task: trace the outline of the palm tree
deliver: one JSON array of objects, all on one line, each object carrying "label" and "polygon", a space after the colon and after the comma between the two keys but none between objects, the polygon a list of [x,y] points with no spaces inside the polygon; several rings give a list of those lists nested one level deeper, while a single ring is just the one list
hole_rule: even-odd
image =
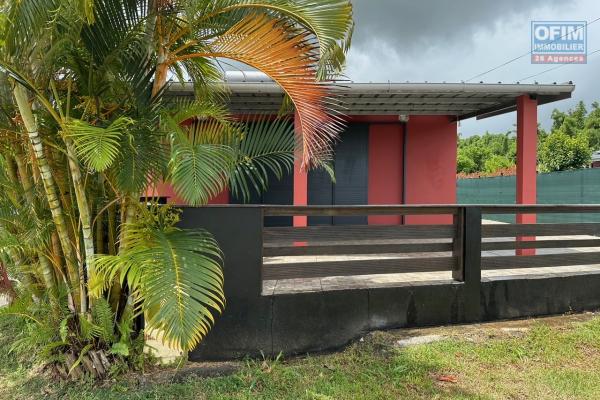
[{"label": "palm tree", "polygon": [[[319,166],[330,157],[331,147],[343,124],[332,109],[327,80],[341,73],[353,28],[351,3],[346,0],[88,0],[81,2],[62,0],[8,1],[3,11],[7,16],[1,39],[0,120],[0,184],[4,189],[0,201],[0,260],[21,283],[13,305],[0,312],[19,315],[49,334],[44,340],[49,354],[64,354],[71,371],[99,357],[95,350],[126,358],[132,345],[134,316],[144,313],[147,328],[159,331],[168,345],[189,352],[206,334],[225,305],[220,247],[208,232],[177,229],[178,213],[173,208],[139,203],[147,188],[165,180],[190,204],[202,205],[226,187],[248,199],[253,191],[266,190],[270,176],[280,177],[292,168],[295,142],[300,145],[303,168]],[[302,135],[295,139],[292,123],[286,117],[275,120],[239,120],[228,114],[219,64],[227,58],[263,71],[282,87],[299,116]],[[169,76],[182,81],[188,79],[194,83],[196,98],[185,101],[169,98],[167,89]]]}]

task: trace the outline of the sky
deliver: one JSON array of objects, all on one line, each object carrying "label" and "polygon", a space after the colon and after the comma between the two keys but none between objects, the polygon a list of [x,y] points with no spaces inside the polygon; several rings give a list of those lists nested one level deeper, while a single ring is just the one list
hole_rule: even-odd
[{"label": "sky", "polygon": [[[347,57],[346,76],[356,82],[444,82],[460,82],[493,68],[515,57],[531,51],[531,21],[592,21],[600,17],[600,0],[448,0],[353,0],[354,8],[355,30],[351,47]],[[577,86],[571,99],[539,107],[538,111],[539,121],[546,130],[551,125],[550,114],[555,107],[566,110],[582,99],[587,104],[600,99],[600,52],[589,57],[587,64],[571,64],[526,80],[522,79],[554,67],[554,65],[532,65],[529,55],[478,78],[474,82],[532,83],[573,82]],[[459,131],[463,137],[486,132],[502,132],[512,129],[516,121],[516,113],[480,120],[472,119],[461,122]],[[589,25],[587,29],[588,53],[600,48],[600,20]]]}]

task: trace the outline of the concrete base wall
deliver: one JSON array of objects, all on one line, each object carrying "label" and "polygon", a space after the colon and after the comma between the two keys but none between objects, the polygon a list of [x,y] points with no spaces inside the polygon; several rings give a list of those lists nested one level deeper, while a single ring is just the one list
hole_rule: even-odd
[{"label": "concrete base wall", "polygon": [[[255,302],[236,303],[229,301],[227,310],[206,339],[190,356],[191,360],[210,359],[227,359],[262,355],[275,356],[280,352],[291,354],[337,349],[371,330],[465,323],[463,283],[452,283],[401,287],[305,293],[258,297]],[[481,302],[480,321],[526,317],[596,309],[600,308],[600,274],[589,274],[561,277],[529,278],[486,281],[482,282],[480,294]]]}]

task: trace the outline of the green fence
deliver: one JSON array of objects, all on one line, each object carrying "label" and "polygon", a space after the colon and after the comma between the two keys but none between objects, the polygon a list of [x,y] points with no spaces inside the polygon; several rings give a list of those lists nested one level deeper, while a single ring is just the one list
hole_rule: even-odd
[{"label": "green fence", "polygon": [[[600,168],[587,169],[538,174],[537,179],[537,203],[542,204],[600,204]],[[514,204],[516,195],[516,176],[504,176],[500,177],[469,179],[458,179],[457,184],[457,200],[459,204]],[[538,222],[600,222],[600,214],[554,214],[552,215],[538,215]],[[514,222],[514,216],[500,215],[486,215],[485,218],[508,222]]]}]

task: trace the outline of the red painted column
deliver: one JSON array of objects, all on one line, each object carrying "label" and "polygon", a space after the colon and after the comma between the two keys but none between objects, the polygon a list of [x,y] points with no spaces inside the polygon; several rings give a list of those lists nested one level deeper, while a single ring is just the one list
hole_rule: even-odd
[{"label": "red painted column", "polygon": [[[517,100],[517,151],[516,204],[537,204],[536,176],[537,156],[537,100],[532,98],[528,95],[522,95]],[[520,224],[536,223],[536,214],[518,214],[515,221]],[[516,255],[535,255],[535,249],[517,249]],[[528,241],[535,240],[535,237],[517,237],[517,241]]]},{"label": "red painted column", "polygon": [[[297,144],[295,152],[293,183],[293,205],[307,205],[308,195],[308,184],[307,173],[301,170],[302,150]],[[300,120],[297,111],[294,116],[294,126],[296,135],[298,139],[302,137],[302,132]],[[293,226],[300,227],[307,226],[307,216],[293,216]],[[301,140],[297,140],[296,143],[301,143]]]},{"label": "red painted column", "polygon": [[[403,130],[402,123],[394,123],[380,124],[374,123],[369,125],[368,164],[368,204],[402,204],[403,179],[402,173],[403,141]],[[401,216],[382,216],[372,215],[367,218],[370,225],[388,225],[401,224]]]},{"label": "red painted column", "polygon": [[230,202],[230,194],[228,188],[225,188],[223,191],[216,196],[212,198],[208,201],[208,204],[229,204]]},{"label": "red painted column", "polygon": [[[457,123],[448,116],[415,116],[411,115],[407,123],[405,144],[406,148],[405,175],[405,204],[456,204],[456,173],[457,151]],[[405,217],[405,224],[453,224],[453,215],[413,215]]]}]

